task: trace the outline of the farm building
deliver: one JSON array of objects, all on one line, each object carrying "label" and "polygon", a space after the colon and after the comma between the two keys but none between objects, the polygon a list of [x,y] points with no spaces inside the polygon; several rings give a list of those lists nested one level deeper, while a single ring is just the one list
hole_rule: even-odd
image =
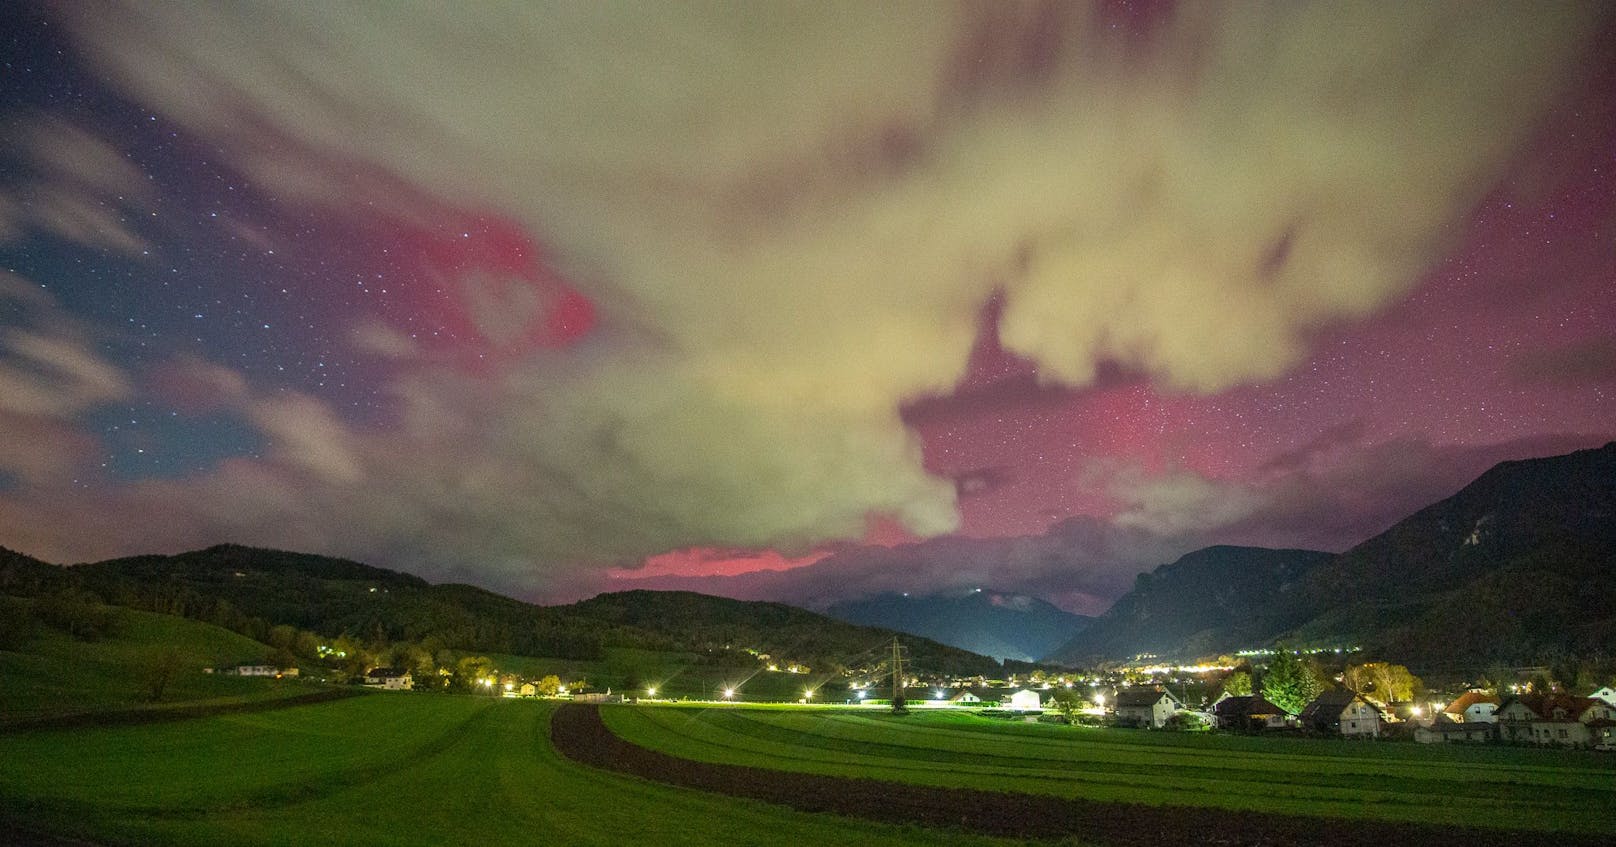
[{"label": "farm building", "polygon": [[1592,699],[1597,699],[1616,708],[1616,689],[1607,686],[1599,689],[1593,692],[1588,696]]},{"label": "farm building", "polygon": [[1439,713],[1438,717],[1448,721],[1460,723],[1496,723],[1495,712],[1500,703],[1500,698],[1485,691],[1471,690],[1451,702]]},{"label": "farm building", "polygon": [[1257,695],[1232,696],[1227,695],[1217,700],[1212,709],[1218,728],[1239,731],[1256,731],[1285,728],[1289,724],[1290,715],[1282,708]]},{"label": "farm building", "polygon": [[1037,711],[1042,709],[1041,699],[1037,691],[1027,690],[1014,692],[1009,699],[1008,708],[1017,711]]},{"label": "farm building", "polygon": [[413,678],[411,673],[406,669],[390,667],[378,667],[366,672],[363,683],[367,686],[378,687],[387,690],[411,690],[413,686]]},{"label": "farm building", "polygon": [[1151,687],[1120,688],[1116,695],[1114,714],[1118,724],[1154,728],[1162,728],[1173,714],[1181,708],[1181,704],[1167,691]]},{"label": "farm building", "polygon": [[1413,738],[1417,743],[1482,743],[1492,740],[1497,728],[1493,722],[1456,722],[1449,720],[1437,719],[1428,726],[1418,726],[1414,729]]},{"label": "farm building", "polygon": [[1361,696],[1349,689],[1335,689],[1322,694],[1304,708],[1298,719],[1303,728],[1314,732],[1351,737],[1363,737],[1374,738],[1380,736],[1381,718],[1380,711]]},{"label": "farm building", "polygon": [[299,669],[295,667],[281,668],[274,665],[239,665],[234,670],[234,675],[245,676],[287,677],[299,675]]},{"label": "farm building", "polygon": [[969,690],[965,690],[958,693],[949,698],[947,701],[953,704],[975,704],[981,702],[981,698]]}]

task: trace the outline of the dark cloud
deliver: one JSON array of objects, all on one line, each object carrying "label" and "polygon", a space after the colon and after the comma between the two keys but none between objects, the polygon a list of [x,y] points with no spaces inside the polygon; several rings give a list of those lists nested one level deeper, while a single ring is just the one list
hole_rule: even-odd
[{"label": "dark cloud", "polygon": [[1525,352],[1515,359],[1516,377],[1524,382],[1563,386],[1578,386],[1616,380],[1616,337],[1600,337],[1555,348]]}]

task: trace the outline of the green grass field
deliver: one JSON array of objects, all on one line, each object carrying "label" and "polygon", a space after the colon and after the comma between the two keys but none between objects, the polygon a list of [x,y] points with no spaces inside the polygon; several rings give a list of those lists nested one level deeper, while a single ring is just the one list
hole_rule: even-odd
[{"label": "green grass field", "polygon": [[[162,708],[180,704],[241,702],[300,694],[314,689],[296,681],[203,674],[202,667],[261,661],[270,647],[219,627],[172,616],[119,608],[115,633],[91,642],[79,641],[43,626],[16,650],[0,650],[0,725],[65,714],[136,708]],[[160,651],[174,649],[180,663],[160,702],[152,702],[146,676]],[[0,597],[0,614],[25,600]]]},{"label": "green grass field", "polygon": [[[583,679],[596,691],[630,692],[635,696],[644,696],[648,688],[655,687],[661,698],[701,700],[718,699],[725,688],[736,688],[739,699],[756,702],[797,702],[808,688],[820,689],[831,675],[822,673],[794,674],[781,671],[769,671],[760,665],[725,667],[701,664],[693,654],[661,652],[628,648],[607,648],[604,660],[590,661],[494,654],[487,656],[499,671],[534,678],[554,673],[567,682]],[[818,696],[834,693],[839,697],[846,697],[846,685],[838,680]]]},{"label": "green grass field", "polygon": [[1323,816],[1589,833],[1616,833],[1616,760],[1596,754],[1508,748],[1434,747],[1408,744],[1170,734],[1003,722],[959,712],[918,712],[902,718],[870,712],[727,708],[617,707],[604,710],[605,721],[619,736],[649,748],[690,759],[838,776],[872,777],[923,784],[1174,805],[1199,805]]},{"label": "green grass field", "polygon": [[731,845],[798,844],[895,845],[915,844],[994,845],[1007,841],[793,812],[775,806],[679,789],[585,768],[560,758],[548,742],[549,703],[440,695],[378,693],[336,702],[138,727],[0,733],[0,827],[19,820],[45,830],[112,844],[456,844],[495,843]]}]

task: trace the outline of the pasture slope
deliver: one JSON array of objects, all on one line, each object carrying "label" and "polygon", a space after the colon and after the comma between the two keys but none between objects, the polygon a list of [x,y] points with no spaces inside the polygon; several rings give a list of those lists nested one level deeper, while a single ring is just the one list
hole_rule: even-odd
[{"label": "pasture slope", "polygon": [[[1060,800],[1025,814],[1051,818],[1065,805],[1103,806],[1141,826],[1174,818],[1188,821],[1177,837],[1202,842],[1212,833],[1253,823],[1247,813],[1267,814],[1274,839],[1243,839],[1263,843],[1319,843],[1341,835],[1340,843],[1377,843],[1376,837],[1432,843],[1474,844],[1505,838],[1533,840],[1553,832],[1558,843],[1598,843],[1616,833],[1616,760],[1591,753],[1504,748],[1425,747],[1407,744],[1169,734],[1001,722],[960,713],[920,712],[901,718],[871,712],[784,710],[607,707],[600,711],[609,730],[633,745],[681,760],[753,769],[738,781],[756,783],[778,772],[834,778],[873,778],[946,791],[968,789]],[[1310,821],[1314,836],[1292,842],[1286,834],[1297,821]],[[663,760],[645,771],[676,770],[677,764]],[[1041,834],[1047,829],[995,830],[990,820],[982,829]],[[968,798],[954,794],[947,802],[960,809]],[[1132,844],[1122,832],[1101,839]],[[1078,814],[1076,827],[1058,831],[1104,832],[1083,828]],[[631,760],[637,754],[619,749],[615,755]]]},{"label": "pasture slope", "polygon": [[[304,681],[203,674],[201,667],[260,662],[272,649],[266,645],[212,625],[173,616],[114,607],[101,607],[116,623],[111,632],[93,641],[78,640],[41,625],[21,643],[0,648],[0,727],[85,716],[91,717],[111,711],[149,712],[244,703],[303,696],[322,688]],[[165,653],[172,656],[179,668],[165,687],[161,701],[152,702],[149,677],[154,666]],[[32,600],[0,596],[0,615],[21,616],[33,604]]]},{"label": "pasture slope", "polygon": [[267,844],[404,845],[498,843],[712,845],[911,845],[917,843],[987,847],[1013,843],[969,834],[802,813],[772,805],[670,787],[577,765],[560,757],[548,742],[552,703],[422,694],[376,694],[325,703],[140,726],[66,730],[16,730],[0,733],[0,843],[40,832],[102,844],[246,845]]}]

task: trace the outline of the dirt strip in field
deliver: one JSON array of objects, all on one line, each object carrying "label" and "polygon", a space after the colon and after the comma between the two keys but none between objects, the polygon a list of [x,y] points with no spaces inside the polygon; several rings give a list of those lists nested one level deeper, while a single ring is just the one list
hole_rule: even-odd
[{"label": "dirt strip in field", "polygon": [[579,763],[672,785],[785,805],[804,812],[829,813],[886,822],[955,828],[996,836],[1023,838],[1071,838],[1119,847],[1171,844],[1238,845],[1245,847],[1296,847],[1313,844],[1328,847],[1384,847],[1389,844],[1417,844],[1421,847],[1474,847],[1479,844],[1526,844],[1552,840],[1556,847],[1609,846],[1609,839],[1591,836],[1311,817],[1199,807],[1145,805],[906,784],[872,779],[835,777],[685,760],[634,745],[614,735],[601,719],[597,705],[565,704],[553,714],[551,739],[561,754]]},{"label": "dirt strip in field", "polygon": [[114,710],[57,715],[0,724],[0,733],[52,730],[118,727],[171,722],[198,718],[269,711],[333,701],[373,693],[354,687],[330,688],[299,695],[253,701],[207,704],[162,708]]}]

